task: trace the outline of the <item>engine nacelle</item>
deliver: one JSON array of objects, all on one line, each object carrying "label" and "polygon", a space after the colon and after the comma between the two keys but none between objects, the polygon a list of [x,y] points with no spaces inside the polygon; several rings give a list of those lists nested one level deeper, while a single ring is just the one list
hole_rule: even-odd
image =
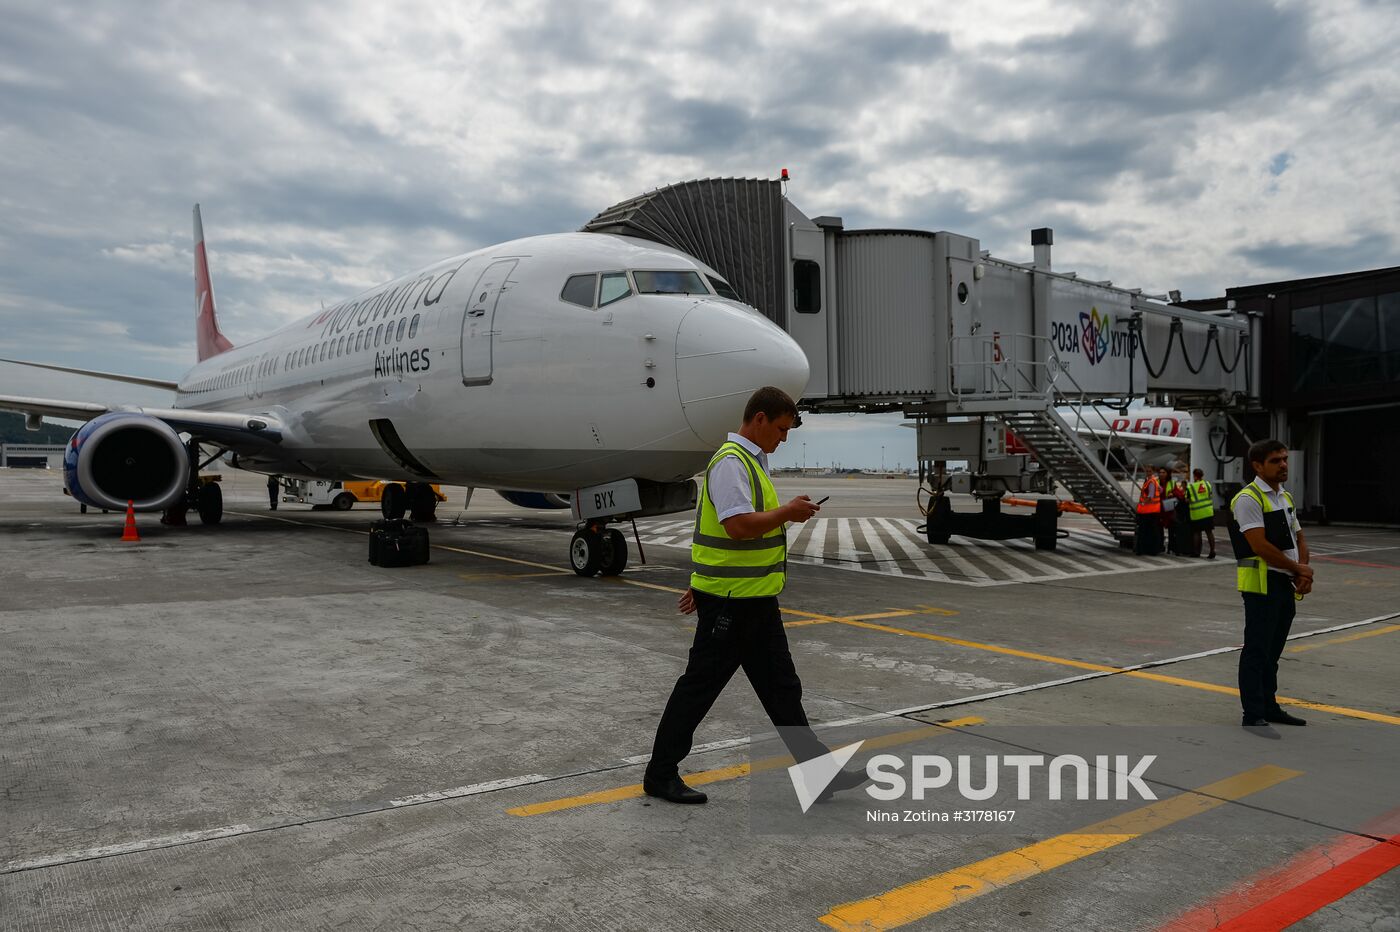
[{"label": "engine nacelle", "polygon": [[497,490],[497,494],[510,503],[520,507],[536,509],[566,509],[571,507],[570,496],[553,493],[504,490]]},{"label": "engine nacelle", "polygon": [[69,441],[64,457],[64,483],[70,494],[82,504],[112,510],[125,510],[129,499],[139,511],[163,510],[177,503],[185,495],[190,473],[189,453],[176,432],[166,422],[139,413],[113,412],[93,419],[80,428]]}]

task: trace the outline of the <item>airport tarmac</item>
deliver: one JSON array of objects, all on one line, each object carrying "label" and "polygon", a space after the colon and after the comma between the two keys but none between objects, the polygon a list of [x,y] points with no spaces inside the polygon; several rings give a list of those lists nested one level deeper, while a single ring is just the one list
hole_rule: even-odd
[{"label": "airport tarmac", "polygon": [[923,543],[912,479],[780,478],[779,494],[832,495],[819,520],[792,531],[784,621],[813,723],[842,723],[892,750],[924,740],[973,741],[1015,725],[1044,730],[1027,744],[1048,754],[1075,728],[1120,728],[1126,746],[1150,747],[1156,727],[1176,728],[1206,756],[1154,782],[1164,802],[1053,835],[865,830],[859,789],[813,810],[847,816],[845,828],[805,831],[794,799],[788,831],[759,830],[749,786],[780,745],[749,745],[767,727],[751,688],[737,675],[703,724],[682,771],[711,795],[708,806],[680,807],[642,797],[638,785],[660,711],[685,661],[694,623],[674,610],[687,578],[689,519],[683,515],[637,522],[643,549],[620,579],[579,579],[567,567],[568,513],[522,510],[482,491],[463,514],[459,488],[439,510],[430,565],[389,571],[367,565],[365,534],[376,510],[268,509],[262,477],[224,471],[227,516],[219,527],[166,528],[141,515],[141,543],[120,543],[122,515],[79,514],[52,471],[0,470],[0,787],[0,929],[1207,929],[1400,930],[1400,676],[1400,531],[1310,526],[1318,588],[1302,602],[1279,670],[1280,696],[1309,723],[1267,740],[1240,729],[1234,674],[1243,620],[1225,533],[1216,531],[1222,559],[1137,558],[1114,547],[1090,519],[1071,517],[1055,552],[1035,552],[1030,541]]}]

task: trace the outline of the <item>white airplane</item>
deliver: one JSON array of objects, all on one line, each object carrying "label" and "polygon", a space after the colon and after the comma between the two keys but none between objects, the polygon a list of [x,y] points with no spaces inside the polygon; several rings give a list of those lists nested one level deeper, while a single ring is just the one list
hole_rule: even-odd
[{"label": "white airplane", "polygon": [[694,476],[738,422],[748,396],[759,386],[775,385],[800,398],[810,373],[804,352],[785,332],[740,300],[717,272],[687,254],[649,241],[611,234],[571,233],[524,238],[441,261],[300,319],[259,340],[235,347],[219,330],[198,205],[194,209],[197,364],[176,382],[33,363],[27,365],[172,390],[170,409],[0,395],[0,409],[25,413],[34,427],[45,416],[86,421],[70,442],[65,464],[65,490],[81,503],[108,509],[196,510],[207,524],[220,521],[223,499],[216,483],[199,484],[200,442],[215,448],[237,467],[307,479],[383,479],[397,483],[385,493],[384,514],[400,517],[434,482],[511,491],[521,503],[552,507],[570,501],[580,525],[570,545],[570,563],[582,575],[619,573],[626,564],[626,539],[607,522],[694,508]]}]

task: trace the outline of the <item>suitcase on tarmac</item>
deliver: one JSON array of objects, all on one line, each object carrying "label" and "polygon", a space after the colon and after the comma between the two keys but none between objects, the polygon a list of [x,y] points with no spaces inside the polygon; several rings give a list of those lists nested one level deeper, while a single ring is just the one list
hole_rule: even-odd
[{"label": "suitcase on tarmac", "polygon": [[368,558],[372,565],[389,568],[425,564],[429,562],[429,539],[427,530],[404,520],[385,520],[372,523],[370,534]]}]

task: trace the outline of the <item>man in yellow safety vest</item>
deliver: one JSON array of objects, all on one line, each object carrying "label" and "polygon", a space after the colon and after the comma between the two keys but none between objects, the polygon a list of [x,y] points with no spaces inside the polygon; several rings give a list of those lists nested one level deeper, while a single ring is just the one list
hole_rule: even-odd
[{"label": "man in yellow safety vest", "polygon": [[1257,478],[1234,497],[1231,506],[1236,527],[1231,530],[1237,564],[1237,587],[1244,603],[1245,619],[1244,642],[1239,661],[1239,690],[1245,727],[1267,727],[1271,724],[1306,725],[1305,720],[1281,710],[1276,698],[1278,665],[1295,613],[1295,599],[1311,591],[1314,572],[1310,565],[1308,548],[1296,516],[1293,499],[1281,486],[1288,476],[1288,449],[1278,439],[1255,442],[1247,454]]},{"label": "man in yellow safety vest", "polygon": [[[748,401],[740,431],[731,434],[710,460],[699,496],[692,547],[691,585],[677,603],[682,614],[699,613],[686,671],[676,683],[659,724],[643,783],[645,794],[677,803],[705,803],[708,796],[687,786],[679,775],[678,765],[691,751],[694,732],[736,670],[742,666],[763,706],[798,762],[824,754],[828,750],[811,731],[801,703],[801,684],[788,647],[777,598],[786,583],[786,522],[805,522],[820,510],[805,494],[781,505],[767,471],[767,458],[800,422],[795,402],[781,389],[769,386],[756,391]],[[865,780],[865,772],[837,774],[826,793],[852,788]]]},{"label": "man in yellow safety vest", "polygon": [[1189,508],[1189,519],[1192,531],[1192,556],[1201,557],[1203,534],[1209,543],[1209,552],[1208,559],[1216,559],[1216,544],[1213,532],[1214,522],[1214,509],[1213,488],[1210,482],[1204,480],[1204,471],[1197,467],[1193,472],[1193,480],[1186,486],[1186,496]]}]

